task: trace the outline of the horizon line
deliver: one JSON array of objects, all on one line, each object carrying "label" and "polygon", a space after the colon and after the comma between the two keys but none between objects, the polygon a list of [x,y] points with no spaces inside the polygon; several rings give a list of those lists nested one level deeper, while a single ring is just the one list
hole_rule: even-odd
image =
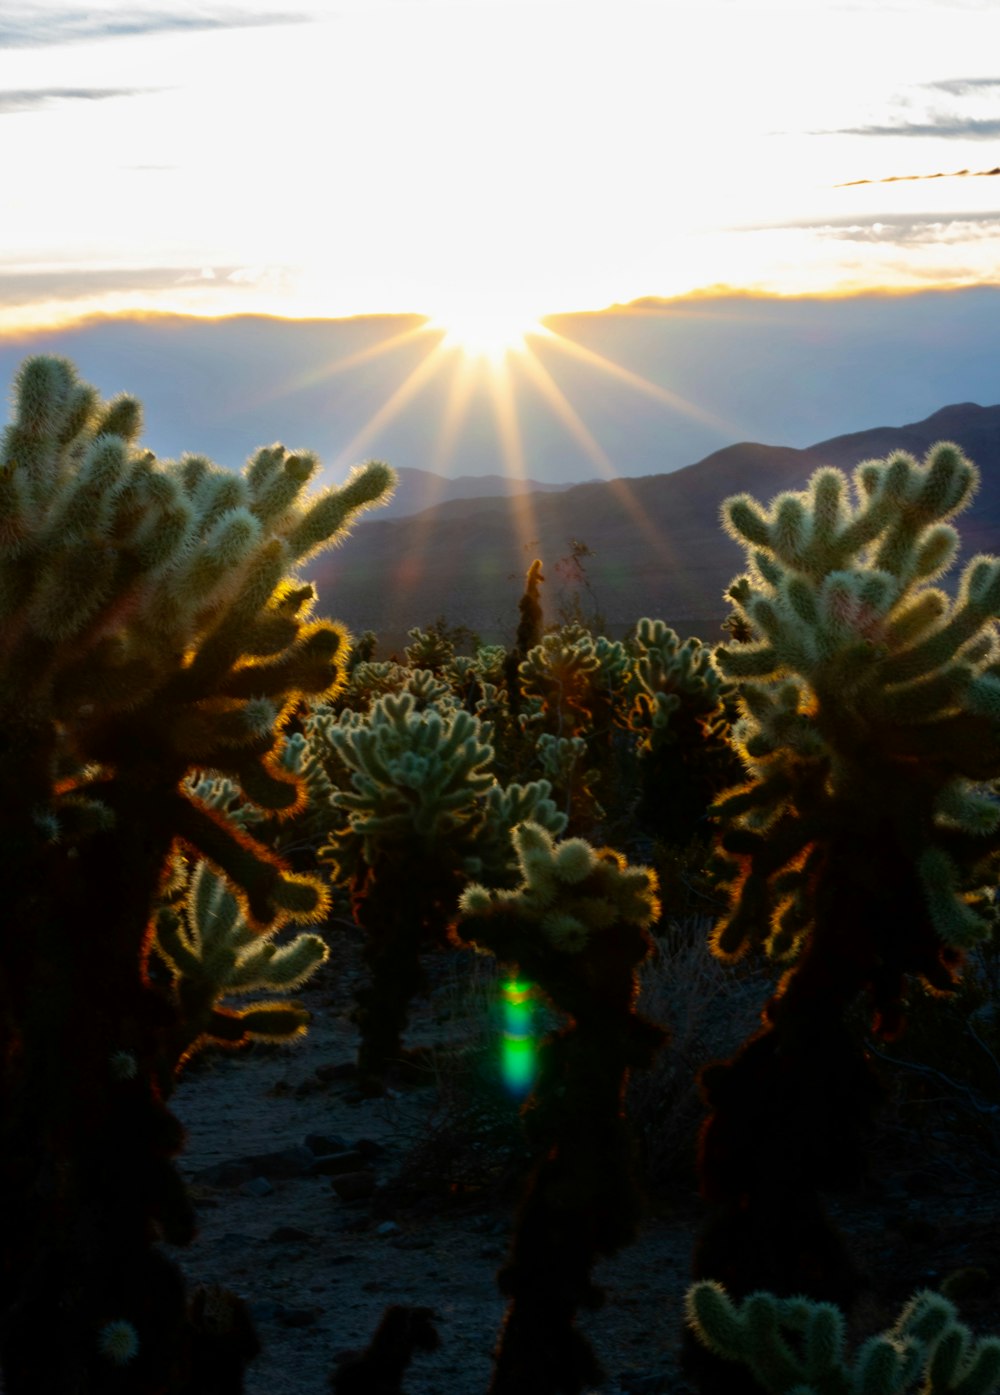
[{"label": "horizon line", "polygon": [[[549,320],[620,315],[655,315],[686,304],[735,299],[758,302],[801,302],[914,298],[935,295],[953,295],[971,291],[1000,290],[1000,280],[940,284],[848,286],[802,292],[783,292],[720,282],[671,295],[643,295],[623,302],[615,301],[596,307],[567,308],[545,312],[536,321],[542,327]],[[344,324],[382,320],[419,320],[430,329],[435,322],[435,314],[411,309],[362,311],[343,314],[308,314],[249,309],[209,311],[131,307],[118,310],[83,309],[76,313],[68,310],[37,318],[27,318],[23,324],[0,325],[0,342],[31,338],[46,333],[79,330],[107,322],[210,321],[256,320],[292,324]]]}]

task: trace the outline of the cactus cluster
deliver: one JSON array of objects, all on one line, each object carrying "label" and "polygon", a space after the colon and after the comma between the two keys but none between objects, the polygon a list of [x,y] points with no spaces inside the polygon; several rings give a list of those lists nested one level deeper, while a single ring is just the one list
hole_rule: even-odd
[{"label": "cactus cluster", "polygon": [[732,685],[724,680],[711,650],[696,637],[683,640],[665,622],[644,617],[638,621],[629,646],[635,656],[627,676],[626,693],[631,702],[625,720],[636,737],[641,793],[637,812],[644,827],[678,846],[693,837],[707,837],[707,811],[716,796],[743,773],[729,740]]},{"label": "cactus cluster", "polygon": [[[350,786],[333,795],[335,822],[320,854],[336,880],[350,884],[355,917],[366,933],[365,956],[371,982],[359,992],[358,1019],[361,1032],[359,1063],[364,1089],[381,1090],[390,1064],[402,1057],[401,1036],[413,997],[424,987],[421,953],[447,944],[447,927],[464,882],[472,875],[502,881],[512,860],[508,833],[514,822],[531,816],[561,833],[566,818],[556,810],[546,781],[500,787],[491,768],[494,753],[480,720],[450,701],[425,706],[410,687],[375,700],[367,713],[346,712],[314,723],[313,740],[322,739],[350,776]],[[412,678],[439,681],[419,670]]]},{"label": "cactus cluster", "polygon": [[[0,808],[0,865],[9,907],[0,936],[0,1220],[6,1257],[0,1276],[0,1357],[6,1389],[104,1391],[110,1365],[125,1358],[122,1392],[177,1391],[216,1338],[201,1330],[178,1271],[152,1237],[184,1244],[193,1233],[193,1213],[173,1164],[182,1133],[165,1106],[183,1028],[180,1003],[151,978],[152,916],[176,851],[211,864],[253,931],[323,916],[329,893],[321,879],[300,873],[192,790],[197,771],[228,778],[259,810],[289,818],[305,804],[304,781],[280,764],[281,730],[302,698],[335,692],[343,680],[348,642],[341,626],[310,618],[315,593],[294,571],[391,486],[392,471],[377,462],[356,471],[344,486],[307,493],[319,463],[314,455],[273,446],[257,452],[238,476],[197,455],[163,463],[137,444],[142,410],[132,397],[103,402],[64,359],[28,358],[17,374],[13,419],[0,440],[0,783],[13,797]],[[89,913],[101,934],[85,933]]]},{"label": "cactus cluster", "polygon": [[800,1297],[783,1299],[766,1292],[753,1293],[735,1305],[719,1285],[706,1281],[691,1288],[686,1299],[687,1320],[700,1342],[724,1361],[745,1365],[767,1395],[906,1395],[919,1390],[919,1395],[990,1395],[1000,1387],[1000,1338],[977,1338],[959,1321],[954,1304],[941,1294],[924,1289],[913,1296],[889,1331],[870,1337],[852,1355],[847,1352],[845,1319],[839,1308]]}]

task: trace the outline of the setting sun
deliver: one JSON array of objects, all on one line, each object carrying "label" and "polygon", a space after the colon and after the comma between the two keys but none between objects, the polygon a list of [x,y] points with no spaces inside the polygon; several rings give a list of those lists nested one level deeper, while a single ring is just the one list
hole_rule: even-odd
[{"label": "setting sun", "polygon": [[459,350],[469,358],[484,359],[497,364],[509,353],[524,352],[525,338],[528,334],[541,335],[547,333],[533,312],[512,299],[490,299],[469,295],[455,300],[454,304],[432,318],[429,328],[444,331],[443,348]]}]

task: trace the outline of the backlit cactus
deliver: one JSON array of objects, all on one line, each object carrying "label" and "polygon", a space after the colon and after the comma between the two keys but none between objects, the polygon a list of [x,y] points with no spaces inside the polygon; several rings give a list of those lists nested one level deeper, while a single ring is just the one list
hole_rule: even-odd
[{"label": "backlit cactus", "polygon": [[217,1339],[195,1329],[179,1273],[153,1236],[184,1244],[193,1233],[193,1213],[173,1164],[182,1132],[163,1104],[176,1059],[177,1005],[147,974],[153,908],[176,850],[212,864],[254,930],[322,916],[328,892],[320,879],[293,872],[280,857],[194,794],[188,778],[197,771],[227,777],[260,811],[289,818],[305,803],[304,781],[281,764],[281,730],[301,698],[335,692],[343,680],[348,642],[339,625],[309,618],[316,595],[293,572],[390,487],[392,471],[377,462],[356,471],[344,486],[307,494],[319,463],[312,454],[268,446],[237,476],[196,455],[162,463],[137,445],[142,410],[131,397],[105,404],[64,359],[27,359],[17,376],[13,421],[0,440],[0,740],[0,864],[9,910],[0,933],[0,1059],[0,1215],[5,1261],[0,1274],[0,1362],[10,1395],[50,1388],[97,1395],[110,1387],[98,1335],[111,1321],[132,1324],[139,1344],[114,1386],[125,1395],[187,1390],[194,1363]]},{"label": "backlit cactus", "polygon": [[716,1205],[695,1264],[699,1276],[722,1280],[738,1296],[760,1287],[848,1303],[859,1280],[848,1251],[825,1221],[818,1189],[840,1187],[858,1178],[877,1089],[849,1012],[864,998],[878,1034],[898,1033],[907,976],[918,976],[938,992],[950,989],[964,949],[989,933],[1000,846],[1000,807],[989,784],[1000,776],[1000,661],[995,618],[1000,612],[1000,560],[981,556],[967,563],[954,598],[931,584],[947,570],[958,549],[958,534],[948,521],[968,503],[977,482],[976,469],[953,444],[935,445],[922,465],[903,452],[857,466],[852,497],[839,470],[819,470],[804,493],[780,495],[766,511],[745,495],[724,504],[725,526],[748,550],[751,569],[729,589],[750,641],[719,648],[715,660],[740,693],[740,719],[733,732],[750,778],[718,799],[720,874],[728,886],[731,905],[714,930],[712,945],[726,959],[764,945],[787,969],[764,1013],[764,1030],[726,1066],[712,1067],[702,1079],[713,1112],[701,1139],[702,1187]]},{"label": "backlit cactus", "polygon": [[682,640],[663,620],[639,619],[630,645],[635,657],[627,679],[629,706],[625,721],[637,738],[638,768],[642,791],[637,812],[644,826],[678,846],[707,835],[706,811],[716,795],[742,775],[741,767],[730,743],[727,704],[732,700],[733,686],[724,680],[708,647],[695,637]]},{"label": "backlit cactus", "polygon": [[310,1016],[298,1003],[268,1000],[241,1007],[224,1000],[252,993],[292,991],[306,981],[328,957],[327,945],[318,934],[300,934],[285,944],[274,943],[275,925],[263,930],[250,928],[234,895],[205,862],[200,862],[188,873],[182,894],[160,909],[155,920],[155,948],[172,972],[171,993],[177,1005],[179,1018],[175,1049],[179,1065],[207,1044],[236,1048],[252,1040],[287,1041],[305,1032]]},{"label": "backlit cactus", "polygon": [[575,838],[558,842],[538,824],[525,822],[513,834],[522,881],[516,889],[494,891],[472,884],[462,895],[455,935],[514,968],[516,980],[534,983],[567,1024],[540,1044],[538,1077],[523,1113],[535,1161],[517,1222],[511,1258],[497,1278],[510,1302],[497,1352],[491,1395],[574,1395],[603,1378],[600,1365],[574,1320],[579,1307],[598,1307],[602,1294],[590,1277],[597,1258],[614,1253],[632,1238],[640,1211],[633,1172],[632,1139],[622,1108],[629,1071],[649,1064],[665,1033],[635,1012],[638,967],[652,948],[647,928],[658,915],[656,875],[647,868],[629,866],[621,855]]},{"label": "backlit cactus", "polygon": [[766,1292],[754,1293],[735,1305],[719,1285],[705,1281],[692,1287],[686,1298],[687,1321],[700,1342],[722,1360],[747,1366],[761,1389],[772,1395],[908,1395],[990,1395],[1000,1387],[1000,1338],[977,1338],[958,1319],[954,1305],[939,1293],[923,1290],[910,1300],[890,1330],[867,1339],[852,1355],[846,1349],[844,1316],[835,1306],[799,1297],[783,1299]]},{"label": "backlit cactus", "polygon": [[351,789],[340,789],[333,797],[336,820],[321,854],[335,881],[350,884],[355,916],[366,932],[365,956],[372,980],[359,994],[358,1019],[361,1035],[359,1063],[364,1089],[381,1090],[388,1068],[402,1056],[401,1037],[413,996],[423,988],[422,951],[447,944],[447,927],[465,880],[474,875],[501,881],[512,858],[509,841],[510,819],[532,815],[560,832],[566,823],[549,799],[550,787],[543,781],[501,790],[492,771],[493,750],[480,720],[451,701],[423,709],[411,690],[376,699],[367,715],[345,711],[337,721],[325,720],[314,728],[350,775]]},{"label": "backlit cactus", "polygon": [[747,760],[751,781],[719,801],[718,812],[732,828],[730,852],[740,861],[731,914],[716,930],[720,952],[737,955],[748,943],[767,943],[780,959],[796,953],[815,915],[817,863],[847,824],[889,858],[894,873],[868,905],[863,936],[871,940],[870,957],[886,950],[886,904],[901,893],[914,902],[917,918],[902,946],[894,946],[876,999],[880,1011],[894,1016],[900,972],[920,973],[937,986],[946,988],[955,954],[989,934],[993,915],[986,895],[1000,843],[1000,802],[982,784],[1000,777],[1000,657],[995,620],[1000,611],[1000,559],[978,556],[966,565],[955,598],[931,583],[947,571],[959,547],[958,533],[947,521],[969,503],[979,475],[954,445],[936,446],[922,466],[901,452],[855,470],[856,501],[849,500],[839,471],[818,471],[807,495],[781,495],[766,513],[743,495],[726,503],[727,527],[751,550],[752,572],[735,583],[729,594],[755,633],[756,642],[719,649],[716,662],[739,687],[743,716],[734,734]]}]

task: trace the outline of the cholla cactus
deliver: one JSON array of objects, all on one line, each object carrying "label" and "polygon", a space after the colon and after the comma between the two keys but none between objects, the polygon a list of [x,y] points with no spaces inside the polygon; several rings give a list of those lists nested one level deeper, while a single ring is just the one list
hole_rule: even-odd
[{"label": "cholla cactus", "polygon": [[407,631],[412,643],[405,648],[405,655],[408,666],[413,669],[425,669],[437,674],[447,667],[454,657],[454,645],[445,633],[443,624],[439,624],[426,631],[416,627]]},{"label": "cholla cactus", "polygon": [[372,981],[358,994],[359,1066],[365,1090],[382,1090],[389,1064],[402,1058],[401,1037],[412,998],[424,986],[420,952],[447,943],[447,928],[462,886],[470,874],[502,879],[510,860],[509,821],[533,813],[559,832],[566,823],[550,801],[547,782],[501,790],[492,772],[493,750],[478,719],[451,703],[421,710],[412,691],[378,698],[367,715],[348,712],[322,726],[323,740],[349,773],[352,789],[342,789],[332,797],[337,820],[320,857],[331,865],[334,880],[351,884],[355,916],[366,932],[365,954]]},{"label": "cholla cactus", "polygon": [[248,1007],[235,1007],[223,1000],[252,993],[292,991],[306,981],[328,957],[328,947],[318,934],[300,934],[284,945],[275,944],[273,929],[260,931],[249,926],[234,895],[205,862],[198,862],[189,875],[183,893],[157,913],[154,945],[172,973],[171,991],[178,1008],[179,1022],[175,1046],[178,1068],[206,1044],[238,1048],[253,1040],[287,1041],[305,1033],[310,1014],[297,1003],[258,1000]]},{"label": "cholla cactus", "polygon": [[643,618],[638,621],[632,647],[636,656],[625,687],[631,705],[625,721],[638,738],[639,773],[642,791],[637,812],[644,825],[674,844],[685,844],[708,831],[705,822],[707,808],[718,793],[741,776],[741,767],[730,742],[727,703],[732,700],[733,688],[723,678],[708,647],[695,637],[681,641],[677,633],[662,621]]},{"label": "cholla cactus", "polygon": [[511,1300],[498,1350],[491,1395],[548,1395],[556,1389],[574,1395],[603,1378],[597,1358],[574,1324],[579,1306],[597,1306],[602,1296],[589,1275],[597,1257],[614,1253],[632,1238],[640,1210],[631,1167],[632,1142],[622,1107],[629,1070],[648,1065],[665,1034],[635,1012],[638,967],[652,947],[647,928],[658,915],[656,874],[607,849],[598,851],[581,838],[556,841],[541,825],[519,824],[513,834],[522,881],[515,889],[495,891],[473,884],[462,895],[455,935],[517,968],[517,977],[535,982],[568,1024],[541,1044],[537,1084],[523,1111],[536,1159],[517,1224],[512,1255],[498,1277],[501,1289]]},{"label": "cholla cactus", "polygon": [[[386,491],[392,472],[377,462],[355,472],[345,486],[309,496],[306,486],[319,467],[315,456],[274,446],[258,452],[237,476],[198,456],[163,463],[137,445],[142,413],[133,398],[104,403],[64,359],[27,359],[17,374],[14,418],[0,442],[0,785],[15,794],[0,807],[0,868],[9,910],[0,933],[0,1054],[9,1065],[0,1086],[0,1222],[7,1258],[0,1281],[0,1363],[9,1389],[105,1390],[107,1365],[97,1365],[97,1333],[126,1293],[136,1320],[140,1353],[121,1375],[120,1391],[176,1390],[197,1376],[181,1278],[152,1236],[183,1244],[193,1232],[193,1214],[171,1160],[181,1146],[181,1130],[165,1107],[177,1010],[147,973],[152,910],[176,846],[212,864],[255,929],[322,917],[328,896],[322,880],[293,872],[281,858],[192,793],[186,779],[195,769],[226,777],[258,809],[290,818],[305,800],[303,781],[280,764],[280,730],[301,697],[335,692],[343,677],[348,642],[339,625],[309,618],[316,594],[293,572]],[[74,1335],[90,1330],[87,1355],[74,1350]],[[83,913],[98,931],[80,934]]]},{"label": "cholla cactus", "polygon": [[[708,1072],[703,1083],[714,1112],[702,1137],[702,1187],[718,1204],[715,1239],[703,1250],[698,1271],[741,1294],[761,1286],[848,1302],[858,1279],[845,1247],[823,1225],[817,1187],[837,1187],[859,1175],[862,1142],[877,1091],[848,1013],[865,993],[872,1002],[877,1033],[898,1033],[906,976],[916,975],[941,992],[951,987],[963,950],[988,934],[1000,843],[1000,804],[987,784],[1000,776],[1000,666],[995,617],[1000,611],[1000,560],[979,556],[966,565],[955,599],[932,585],[956,555],[959,535],[947,521],[969,502],[978,474],[956,446],[939,443],[921,464],[902,452],[857,466],[853,500],[840,471],[819,470],[805,493],[780,495],[766,511],[744,495],[724,504],[725,524],[750,552],[751,569],[729,591],[754,640],[718,650],[717,664],[739,691],[741,718],[734,730],[750,779],[717,800],[723,876],[729,879],[731,905],[712,936],[716,952],[729,959],[762,944],[788,967],[764,1014],[765,1028],[729,1065]],[[789,1267],[769,1282],[759,1268],[781,1254]],[[753,1215],[756,1234],[770,1234],[766,1256],[746,1238]],[[804,1259],[803,1234],[809,1229],[817,1247]],[[736,1271],[725,1257],[741,1249],[746,1259]]]},{"label": "cholla cactus", "polygon": [[546,729],[555,735],[569,737],[582,734],[592,726],[592,706],[601,665],[591,634],[575,623],[548,635],[527,653],[519,668],[521,691],[525,696],[539,698]]},{"label": "cholla cactus", "polygon": [[846,1352],[844,1315],[835,1306],[802,1298],[782,1299],[764,1291],[750,1295],[737,1307],[719,1285],[706,1281],[691,1288],[686,1298],[687,1322],[703,1345],[721,1359],[746,1365],[759,1387],[773,1395],[902,1395],[918,1390],[920,1395],[990,1395],[1000,1387],[1000,1338],[976,1338],[958,1319],[954,1305],[939,1293],[923,1290],[910,1300],[891,1329],[866,1340],[851,1358]]},{"label": "cholla cactus", "polygon": [[682,641],[676,632],[662,621],[643,618],[637,622],[633,646],[636,656],[629,683],[632,706],[629,716],[629,726],[640,735],[640,749],[652,752],[680,742],[699,719],[707,719],[721,714],[728,686],[716,666],[710,649],[694,636]]},{"label": "cholla cactus", "polygon": [[[1000,612],[1000,559],[979,556],[966,565],[955,600],[929,584],[947,570],[959,547],[957,531],[946,521],[968,504],[978,473],[955,446],[939,444],[921,466],[903,452],[856,468],[857,503],[848,501],[840,471],[819,471],[806,495],[780,495],[766,514],[743,495],[726,503],[727,527],[752,549],[753,572],[735,583],[730,594],[758,637],[755,643],[718,650],[718,666],[738,684],[743,716],[734,733],[750,768],[750,783],[719,800],[718,813],[732,830],[722,844],[739,861],[731,914],[716,930],[719,952],[735,956],[749,943],[766,943],[780,959],[797,953],[810,935],[817,908],[817,873],[836,856],[836,873],[857,899],[861,922],[853,933],[870,965],[886,960],[876,991],[878,1009],[892,1019],[904,972],[920,973],[937,987],[947,987],[956,953],[989,935],[993,922],[985,894],[1000,847],[1000,802],[982,784],[1000,777],[1000,659],[995,618]],[[857,867],[836,848],[845,836],[868,853]],[[905,937],[899,938],[893,925],[904,902],[913,920]],[[864,871],[877,847],[880,860],[876,887]]]}]

